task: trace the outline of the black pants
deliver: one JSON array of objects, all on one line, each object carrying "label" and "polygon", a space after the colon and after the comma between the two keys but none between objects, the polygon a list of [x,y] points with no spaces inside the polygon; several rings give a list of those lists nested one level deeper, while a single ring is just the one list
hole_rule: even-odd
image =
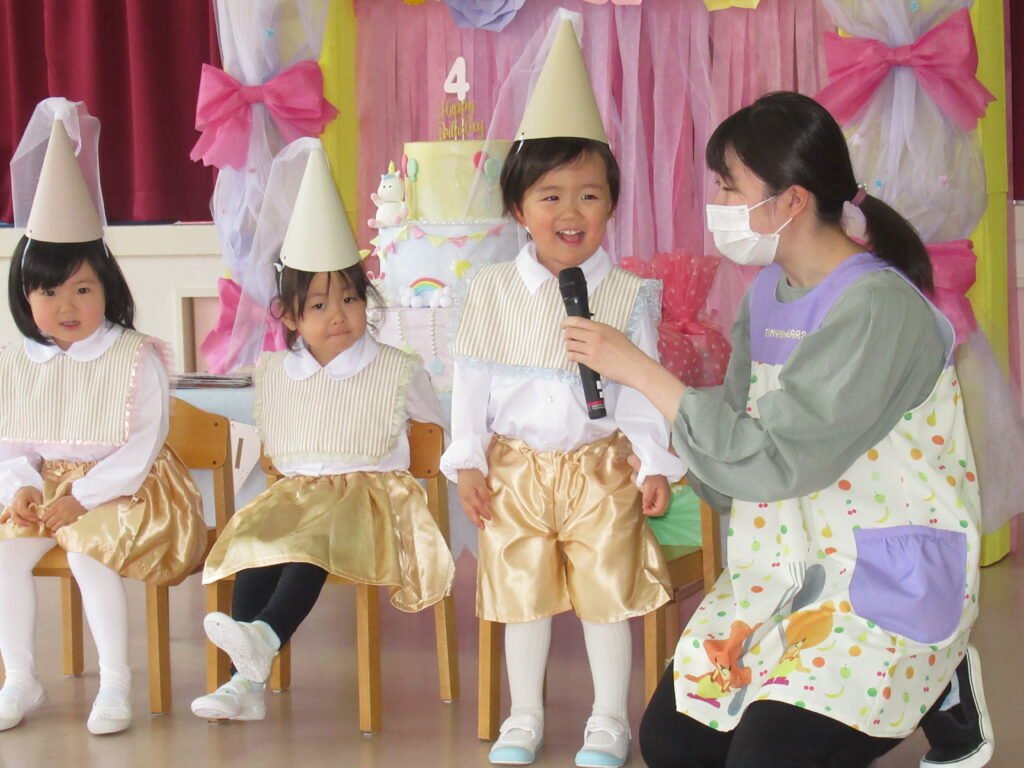
[{"label": "black pants", "polygon": [[327,577],[327,572],[320,567],[304,563],[287,563],[241,571],[236,575],[232,601],[232,616],[236,621],[251,622],[257,620],[265,622],[275,631],[283,647],[315,605]]},{"label": "black pants", "polygon": [[732,731],[718,731],[680,713],[676,709],[672,666],[670,665],[647,707],[640,726],[639,741],[643,757],[650,768],[864,768],[900,743],[901,739],[871,737],[826,716],[785,703],[769,701],[754,702],[747,707],[737,727]]}]

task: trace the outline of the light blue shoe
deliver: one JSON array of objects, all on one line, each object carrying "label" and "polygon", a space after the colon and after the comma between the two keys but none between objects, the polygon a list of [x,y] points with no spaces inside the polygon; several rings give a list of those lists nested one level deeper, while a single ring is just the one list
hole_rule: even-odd
[{"label": "light blue shoe", "polygon": [[575,764],[578,768],[621,768],[628,761],[631,745],[631,736],[628,725],[615,718],[602,715],[593,715],[588,720],[585,730],[583,747],[576,753]]},{"label": "light blue shoe", "polygon": [[506,719],[500,728],[499,737],[488,754],[490,763],[496,765],[529,765],[533,763],[543,738],[543,720],[531,714],[515,714]]}]

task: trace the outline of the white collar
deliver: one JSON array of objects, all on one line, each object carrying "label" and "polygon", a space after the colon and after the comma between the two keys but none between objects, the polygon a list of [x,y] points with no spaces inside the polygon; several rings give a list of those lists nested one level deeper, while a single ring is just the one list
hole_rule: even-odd
[{"label": "white collar", "polygon": [[[537,261],[535,243],[531,240],[520,251],[515,260],[517,270],[527,289],[531,295],[535,294],[539,287],[548,280],[557,277]],[[583,272],[588,286],[588,293],[592,294],[595,289],[611,271],[613,265],[609,256],[603,248],[599,247],[586,261],[579,265]]]},{"label": "white collar", "polygon": [[340,353],[325,366],[321,366],[313,356],[304,343],[300,342],[300,349],[289,351],[284,362],[284,369],[292,379],[303,380],[323,370],[332,378],[338,380],[347,378],[357,373],[371,363],[379,353],[380,345],[365,332],[352,346]]},{"label": "white collar", "polygon": [[29,359],[36,363],[45,363],[59,355],[66,355],[77,362],[86,362],[94,360],[103,355],[116,341],[124,330],[123,326],[106,320],[89,337],[73,343],[66,350],[62,350],[57,344],[43,344],[29,338],[24,337],[24,350]]}]

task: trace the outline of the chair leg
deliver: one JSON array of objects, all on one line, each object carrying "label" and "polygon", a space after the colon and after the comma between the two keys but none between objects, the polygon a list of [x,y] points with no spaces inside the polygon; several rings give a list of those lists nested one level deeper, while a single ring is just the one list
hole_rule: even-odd
[{"label": "chair leg", "polygon": [[662,606],[644,615],[644,669],[645,701],[649,701],[653,694],[664,670],[664,661],[666,654],[666,633],[667,613],[666,606]]},{"label": "chair leg", "polygon": [[[207,639],[206,644],[206,659],[207,691],[211,693],[230,679],[230,658]],[[207,585],[206,589],[207,599],[207,612],[221,612],[230,614],[231,593],[232,585],[230,581],[223,580]]]},{"label": "chair leg", "polygon": [[674,655],[676,645],[679,639],[681,633],[680,618],[680,605],[678,599],[674,599],[665,605],[666,614],[665,627],[665,650],[662,659],[661,671],[663,673],[669,662]]},{"label": "chair leg", "polygon": [[436,640],[440,686],[441,701],[450,702],[457,700],[460,694],[460,684],[454,599],[450,594],[434,606]]},{"label": "chair leg", "polygon": [[74,578],[70,576],[61,576],[62,644],[63,673],[67,676],[78,676],[82,674],[84,665],[83,642],[83,614],[81,594]]},{"label": "chair leg", "polygon": [[149,666],[150,709],[153,714],[164,714],[169,712],[171,708],[169,616],[169,591],[167,587],[147,584],[146,589],[147,631]]},{"label": "chair leg", "polygon": [[279,651],[272,663],[271,673],[269,682],[271,690],[275,692],[284,692],[290,689],[291,675],[291,663],[290,642],[278,650]]},{"label": "chair leg", "polygon": [[478,711],[478,737],[483,740],[495,740],[498,735],[500,706],[501,702],[501,661],[503,634],[502,624],[481,619],[479,623],[479,644]]},{"label": "chair leg", "polygon": [[365,735],[379,732],[381,725],[381,682],[380,659],[379,594],[379,587],[357,583],[357,653],[359,700],[359,728]]}]

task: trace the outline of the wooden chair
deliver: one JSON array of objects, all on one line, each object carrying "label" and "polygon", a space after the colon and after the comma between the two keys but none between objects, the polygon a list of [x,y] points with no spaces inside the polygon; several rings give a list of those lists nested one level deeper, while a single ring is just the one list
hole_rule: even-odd
[{"label": "wooden chair", "polygon": [[[644,616],[644,677],[646,698],[650,699],[669,659],[667,649],[674,649],[679,635],[679,607],[675,597],[682,587],[703,581],[704,590],[709,591],[713,586],[721,569],[721,560],[719,546],[719,516],[701,500],[701,547],[661,546],[668,567],[672,589],[672,601]],[[501,665],[503,634],[503,624],[479,619],[478,737],[483,740],[495,740],[498,735],[501,700]]]},{"label": "wooden chair", "polygon": [[[233,513],[234,497],[230,450],[230,424],[226,417],[201,410],[182,400],[173,397],[167,442],[190,469],[213,470],[216,527],[208,528],[204,561],[217,535]],[[165,714],[171,710],[169,603],[169,587],[146,584],[146,590],[150,701],[151,713]],[[68,564],[65,551],[56,546],[42,558],[34,570],[35,576],[55,576],[61,579],[62,643],[63,673],[69,676],[79,676],[83,669],[83,632],[81,595]],[[219,663],[215,647],[208,643],[207,652],[208,663]],[[224,664],[225,674],[229,665]]]},{"label": "wooden chair", "polygon": [[[381,725],[381,681],[380,662],[379,587],[354,583],[356,589],[357,657],[359,701],[359,730],[367,734],[379,732]],[[445,539],[449,542],[447,483],[439,468],[443,445],[443,429],[437,425],[410,421],[409,436],[411,462],[409,471],[415,478],[427,480],[428,505]],[[454,601],[451,594],[434,606],[436,644],[441,700],[448,702],[458,699],[460,685],[458,669]],[[290,643],[282,647],[274,660],[269,685],[273,691],[288,691],[291,681]],[[207,598],[210,609],[230,613],[230,586],[234,579],[229,577],[207,587],[227,590],[218,598]],[[208,670],[209,687],[211,691],[228,680],[228,664],[224,663],[224,672]],[[281,477],[267,456],[260,460],[270,486]],[[331,575],[327,583],[349,584],[353,582]],[[215,680],[210,680],[211,674],[215,674]]]}]

